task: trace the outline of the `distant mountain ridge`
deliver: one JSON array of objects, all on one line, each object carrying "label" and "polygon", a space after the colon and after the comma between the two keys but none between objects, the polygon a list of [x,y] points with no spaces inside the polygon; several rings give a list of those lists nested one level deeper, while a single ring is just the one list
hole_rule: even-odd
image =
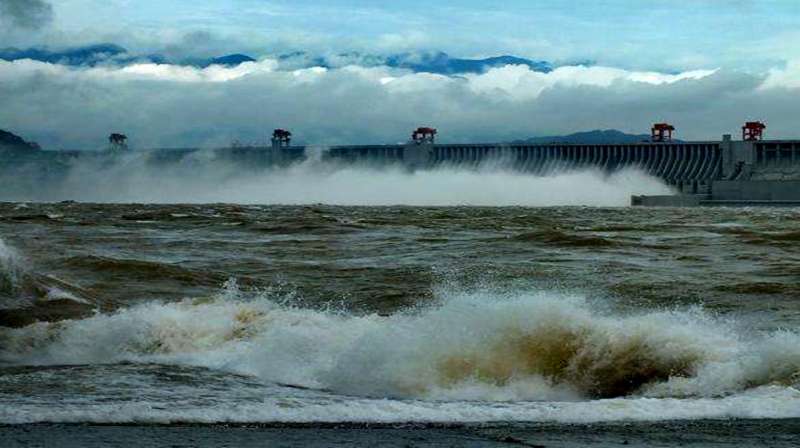
[{"label": "distant mountain ridge", "polygon": [[390,57],[387,61],[387,66],[409,69],[416,72],[428,72],[448,75],[452,74],[479,73],[485,72],[487,69],[509,65],[524,65],[534,71],[546,73],[553,70],[553,66],[545,61],[535,61],[508,55],[478,59],[471,59],[453,58],[442,52],[419,55],[407,54]]},{"label": "distant mountain ridge", "polygon": [[[550,62],[538,61],[507,55],[478,59],[456,58],[442,52],[422,52],[385,55],[362,54],[357,52],[348,52],[325,56],[315,56],[303,51],[274,55],[283,69],[293,69],[315,67],[335,68],[350,65],[358,65],[368,67],[385,66],[413,71],[446,75],[481,73],[489,69],[509,65],[524,65],[535,71],[546,73],[552,71],[554,67]],[[170,59],[158,54],[135,55],[122,47],[111,43],[103,43],[56,51],[45,48],[34,48],[24,49],[10,48],[0,49],[0,60],[12,61],[28,59],[44,62],[71,66],[126,65],[139,62],[166,63],[204,68],[213,65],[233,67],[248,62],[256,62],[255,58],[245,54],[237,53],[211,58],[196,58]]]},{"label": "distant mountain ridge", "polygon": [[0,59],[10,61],[28,59],[55,64],[59,64],[71,66],[93,66],[105,63],[128,64],[139,61],[146,61],[158,63],[162,63],[166,60],[158,55],[131,56],[125,48],[112,44],[96,44],[57,51],[53,51],[46,48],[34,48],[24,49],[10,48],[0,49]]},{"label": "distant mountain ridge", "polygon": [[37,143],[25,141],[24,139],[10,132],[0,129],[0,150],[11,150],[34,151],[42,149]]},{"label": "distant mountain ridge", "polygon": [[206,61],[209,65],[237,66],[243,63],[248,62],[256,62],[257,60],[249,56],[242,54],[237,53],[220,57],[212,58]]},{"label": "distant mountain ridge", "polygon": [[[551,143],[576,144],[608,144],[649,142],[652,137],[648,134],[629,134],[613,129],[601,130],[597,130],[578,132],[561,136],[553,136],[535,137],[523,140],[514,141],[514,143],[546,144]],[[676,143],[682,140],[675,139]]]},{"label": "distant mountain ridge", "polygon": [[509,65],[524,65],[535,71],[547,73],[553,70],[553,65],[545,61],[537,61],[506,55],[481,59],[454,58],[443,52],[431,52],[405,53],[385,56],[366,54],[356,52],[342,53],[326,57],[310,55],[306,52],[299,51],[277,56],[280,63],[288,68],[303,68],[314,66],[333,68],[349,65],[356,65],[368,67],[386,66],[393,68],[406,69],[417,73],[421,72],[448,75],[475,73],[482,73],[489,69]]}]

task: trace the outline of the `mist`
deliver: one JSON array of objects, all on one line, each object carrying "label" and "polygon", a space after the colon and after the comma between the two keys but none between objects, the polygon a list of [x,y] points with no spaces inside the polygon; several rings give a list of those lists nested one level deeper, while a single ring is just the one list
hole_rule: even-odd
[{"label": "mist", "polygon": [[477,169],[454,167],[412,172],[398,166],[378,166],[347,165],[328,161],[310,160],[287,167],[254,169],[216,158],[211,151],[199,151],[172,165],[151,163],[148,153],[129,154],[109,165],[87,160],[76,161],[62,178],[41,182],[17,173],[0,176],[0,183],[9,187],[0,192],[0,200],[48,202],[71,200],[82,202],[111,203],[227,203],[250,204],[316,204],[377,206],[383,205],[451,206],[462,205],[491,206],[628,206],[632,194],[671,194],[670,188],[657,179],[635,170],[625,170],[609,175],[598,170],[571,171],[542,176],[516,172],[498,164],[487,164]]}]

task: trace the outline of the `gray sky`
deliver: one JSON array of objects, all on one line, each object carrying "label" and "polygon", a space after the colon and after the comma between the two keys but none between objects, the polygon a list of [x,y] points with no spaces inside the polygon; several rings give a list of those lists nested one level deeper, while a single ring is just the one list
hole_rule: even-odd
[{"label": "gray sky", "polygon": [[[53,147],[99,147],[110,130],[125,131],[138,146],[219,145],[233,140],[262,141],[273,127],[289,127],[305,143],[402,142],[413,127],[428,124],[440,128],[442,140],[463,141],[510,139],[602,128],[615,128],[630,132],[646,132],[653,121],[667,120],[677,125],[679,138],[716,138],[724,132],[735,132],[745,119],[768,120],[768,135],[800,137],[795,129],[796,104],[800,104],[800,11],[799,1],[693,0],[536,2],[519,0],[492,2],[467,0],[379,2],[361,0],[291,1],[237,0],[60,0],[56,2],[0,0],[0,46],[48,45],[54,48],[111,41],[137,52],[156,52],[180,56],[212,56],[241,51],[259,58],[259,62],[232,69],[149,66],[74,68],[24,61],[0,64],[0,126]],[[568,64],[546,76],[521,67],[498,68],[483,75],[453,78],[378,68],[285,71],[278,68],[270,56],[289,49],[331,54],[351,50],[382,54],[401,51],[442,50],[463,57],[507,54]],[[570,66],[587,60],[595,62],[593,68]]]}]

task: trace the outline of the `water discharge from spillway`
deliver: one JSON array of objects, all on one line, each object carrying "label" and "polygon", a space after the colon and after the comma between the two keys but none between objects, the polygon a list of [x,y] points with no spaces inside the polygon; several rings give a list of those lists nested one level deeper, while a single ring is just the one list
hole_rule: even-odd
[{"label": "water discharge from spillway", "polygon": [[476,168],[447,167],[411,172],[398,166],[383,167],[329,163],[312,158],[304,162],[283,168],[250,168],[228,162],[200,152],[175,164],[160,164],[149,162],[146,154],[130,154],[110,164],[100,164],[87,161],[76,162],[62,179],[22,186],[20,181],[8,182],[16,189],[3,192],[0,199],[20,201],[55,201],[72,200],[84,202],[200,203],[285,204],[394,205],[556,206],[561,205],[626,206],[633,194],[670,194],[671,190],[660,180],[635,169],[624,170],[611,174],[593,169],[555,173],[545,176],[537,176],[513,171],[502,166],[489,164]]}]

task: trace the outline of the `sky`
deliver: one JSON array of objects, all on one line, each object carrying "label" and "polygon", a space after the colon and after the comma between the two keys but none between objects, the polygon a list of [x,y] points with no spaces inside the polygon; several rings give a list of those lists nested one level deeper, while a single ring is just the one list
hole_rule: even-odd
[{"label": "sky", "polygon": [[[793,0],[665,0],[545,1],[513,0],[495,1],[457,0],[380,2],[361,0],[60,0],[52,3],[52,21],[46,26],[4,37],[16,46],[44,43],[52,45],[95,43],[99,41],[118,41],[141,50],[159,50],[165,46],[188,44],[187,52],[245,51],[266,53],[294,49],[329,51],[361,50],[366,51],[441,50],[467,57],[511,53],[528,58],[562,61],[591,61],[637,69],[679,70],[721,65],[749,67],[757,63],[782,61],[786,52],[800,52],[790,41],[799,36],[800,2]],[[0,3],[45,3],[41,0],[4,0]],[[198,42],[198,33],[207,35],[207,42]]]},{"label": "sky", "polygon": [[[301,131],[305,143],[396,142],[418,123],[448,128],[441,137],[453,141],[497,140],[609,127],[632,132],[646,132],[651,121],[672,120],[684,138],[717,138],[749,119],[770,120],[768,131],[798,137],[791,115],[800,97],[800,2],[793,0],[739,0],[473,1],[271,0],[0,0],[0,48],[45,46],[56,49],[105,42],[116,43],[137,54],[159,53],[172,57],[208,57],[240,52],[258,58],[258,62],[233,69],[142,66],[90,68],[71,68],[28,61],[0,64],[0,100],[16,107],[0,109],[0,126],[24,133],[50,147],[93,146],[108,127],[136,133],[139,145],[216,145],[230,139],[253,140],[263,138],[265,128],[285,126]],[[401,52],[444,51],[457,57],[482,57],[506,54],[550,62],[563,67],[547,75],[512,66],[469,77],[446,77],[377,68],[347,67],[339,69],[286,71],[275,65],[275,55],[296,50],[322,55],[352,51],[383,55]]]}]

